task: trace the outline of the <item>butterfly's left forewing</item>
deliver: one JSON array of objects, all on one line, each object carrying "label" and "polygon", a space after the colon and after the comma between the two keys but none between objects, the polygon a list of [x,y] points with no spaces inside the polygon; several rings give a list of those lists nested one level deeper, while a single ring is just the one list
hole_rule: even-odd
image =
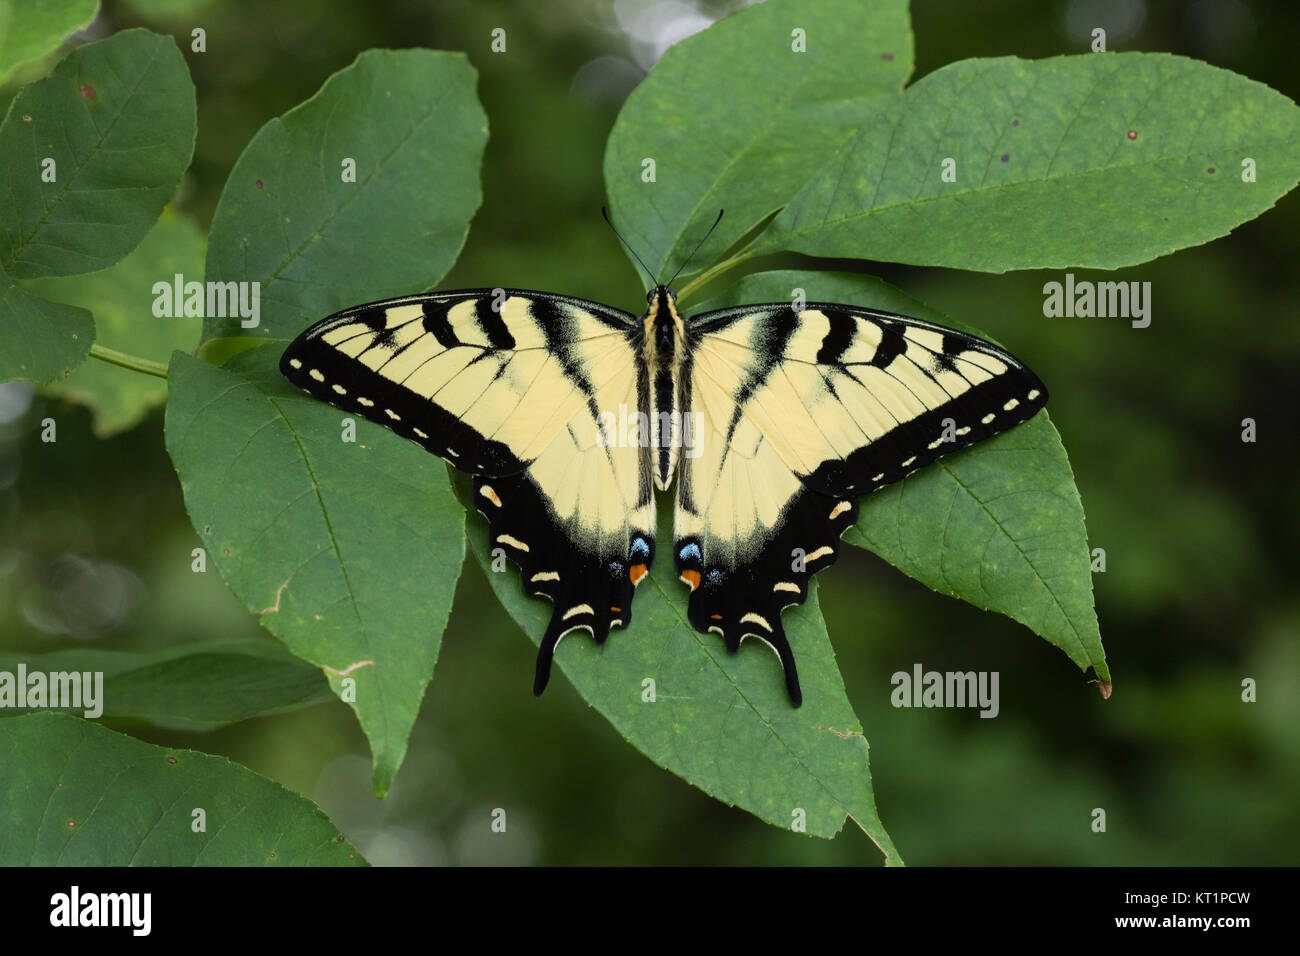
[{"label": "butterfly's left forewing", "polygon": [[935,459],[1028,419],[1046,403],[1046,389],[1034,374],[1007,352],[975,336],[908,317],[840,305],[810,304],[798,312],[785,305],[739,307],[697,316],[687,325],[691,349],[681,379],[681,403],[694,423],[694,446],[683,451],[674,523],[674,555],[680,578],[691,587],[688,615],[696,629],[721,633],[731,650],[751,634],[767,642],[780,656],[792,701],[801,701],[794,658],[780,621],[782,608],[805,601],[810,576],[835,562],[840,535],[857,519],[859,497],[901,478]]},{"label": "butterfly's left forewing", "polygon": [[299,336],[284,352],[280,368],[289,380],[322,400],[385,425],[473,475],[474,504],[489,520],[490,548],[511,558],[520,568],[525,590],[553,601],[552,617],[541,643],[534,689],[539,693],[546,684],[555,647],[565,634],[582,628],[603,642],[610,628],[630,622],[633,589],[653,561],[654,517],[650,448],[613,441],[599,419],[602,410],[645,407],[646,382],[635,359],[634,343],[638,329],[632,316],[590,301],[519,290],[479,290],[411,296],[357,307],[322,320]]}]

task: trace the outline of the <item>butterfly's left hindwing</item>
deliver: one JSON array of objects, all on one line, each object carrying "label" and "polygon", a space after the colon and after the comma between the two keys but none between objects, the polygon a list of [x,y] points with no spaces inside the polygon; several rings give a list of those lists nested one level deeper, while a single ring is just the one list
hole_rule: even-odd
[{"label": "butterfly's left hindwing", "polygon": [[552,616],[539,651],[535,689],[540,694],[548,679],[554,647],[567,632],[584,628],[602,643],[611,627],[629,623],[633,589],[653,561],[654,513],[650,449],[604,441],[598,417],[602,410],[646,407],[646,384],[633,351],[639,329],[633,316],[589,301],[526,291],[482,289],[412,296],[356,307],[322,320],[302,333],[283,353],[280,369],[291,382],[337,407],[385,425],[474,476],[474,504],[489,522],[490,548],[500,549],[520,567],[525,591],[553,600]]},{"label": "butterfly's left hindwing", "polygon": [[859,497],[901,478],[941,456],[1027,420],[1047,402],[1044,384],[1009,353],[982,339],[917,319],[840,305],[812,304],[797,312],[783,305],[741,307],[704,314],[687,323],[691,349],[681,382],[681,405],[696,415],[695,447],[682,454],[674,526],[674,557],[680,578],[691,588],[688,617],[697,629],[721,634],[731,650],[751,634],[769,643],[781,659],[791,700],[798,704],[801,696],[793,656],[780,621],[782,608],[806,600],[809,577],[837,559],[840,535],[857,519]]}]

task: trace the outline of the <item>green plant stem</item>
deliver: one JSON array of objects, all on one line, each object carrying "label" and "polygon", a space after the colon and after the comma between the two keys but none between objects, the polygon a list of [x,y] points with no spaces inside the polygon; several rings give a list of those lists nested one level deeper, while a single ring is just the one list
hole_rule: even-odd
[{"label": "green plant stem", "polygon": [[168,377],[167,365],[145,359],[95,344],[90,347],[90,355],[103,361],[131,370],[165,379]]},{"label": "green plant stem", "polygon": [[687,299],[691,293],[718,276],[751,257],[745,252],[741,252],[729,259],[723,261],[698,275],[678,292],[678,299]]}]

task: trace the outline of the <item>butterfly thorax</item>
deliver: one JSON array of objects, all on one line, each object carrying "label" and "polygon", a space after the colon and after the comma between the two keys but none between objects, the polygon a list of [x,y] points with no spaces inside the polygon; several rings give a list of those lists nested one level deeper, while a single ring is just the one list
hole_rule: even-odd
[{"label": "butterfly thorax", "polygon": [[665,491],[671,483],[683,441],[692,437],[685,434],[679,406],[679,383],[687,345],[684,323],[675,306],[675,293],[663,286],[657,286],[647,298],[648,308],[642,320],[642,352],[645,368],[649,374],[649,395],[651,408],[644,410],[651,423],[651,446],[654,451],[655,484]]}]

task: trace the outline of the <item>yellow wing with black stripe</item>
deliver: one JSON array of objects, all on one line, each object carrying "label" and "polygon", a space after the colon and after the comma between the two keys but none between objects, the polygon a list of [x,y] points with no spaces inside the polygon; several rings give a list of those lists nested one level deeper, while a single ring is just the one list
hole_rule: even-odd
[{"label": "yellow wing with black stripe", "polygon": [[857,519],[859,497],[901,478],[939,457],[1027,420],[1046,404],[1047,392],[1039,378],[1005,350],[974,336],[910,317],[828,303],[813,303],[798,311],[784,304],[745,306],[703,314],[686,322],[687,347],[678,403],[692,415],[695,445],[681,454],[674,522],[674,555],[679,576],[691,589],[688,617],[697,630],[720,633],[733,652],[747,635],[761,638],[779,654],[792,702],[802,700],[794,658],[780,621],[782,608],[805,601],[810,576],[835,562],[840,535]]},{"label": "yellow wing with black stripe", "polygon": [[587,300],[514,289],[478,289],[395,298],[348,309],[312,325],[284,351],[280,367],[285,377],[315,397],[389,427],[472,475],[475,506],[488,518],[492,548],[501,547],[521,569],[525,590],[553,601],[552,617],[538,657],[535,690],[539,694],[547,682],[554,649],[564,634],[583,628],[603,643],[611,627],[629,623],[633,589],[653,561],[655,520],[650,449],[611,442],[599,416],[604,409],[647,408],[647,380],[634,348],[640,332],[634,316]]}]

